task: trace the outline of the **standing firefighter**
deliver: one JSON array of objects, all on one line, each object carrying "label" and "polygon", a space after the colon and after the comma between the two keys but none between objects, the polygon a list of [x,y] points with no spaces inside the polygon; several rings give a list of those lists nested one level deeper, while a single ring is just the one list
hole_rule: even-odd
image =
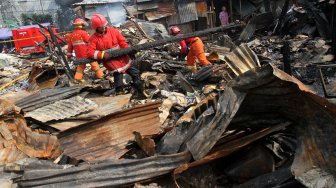
[{"label": "standing firefighter", "polygon": [[[198,37],[193,37],[185,40],[180,41],[181,49],[181,55],[182,57],[186,55],[184,54],[187,54],[187,64],[189,68],[193,71],[196,71],[196,60],[197,58],[202,66],[203,64],[203,66],[211,64],[206,58],[204,51],[204,46],[202,40]],[[177,36],[182,35],[180,30],[179,27],[175,26],[174,25],[171,29],[171,31],[172,35]]]},{"label": "standing firefighter", "polygon": [[108,71],[113,72],[114,79],[115,89],[117,95],[124,94],[123,77],[123,73],[127,73],[133,78],[133,83],[137,89],[140,93],[144,94],[144,86],[140,78],[139,74],[139,70],[134,67],[133,62],[129,56],[125,55],[111,59],[108,53],[104,50],[113,49],[115,50],[129,47],[126,40],[122,34],[115,28],[107,27],[108,22],[106,18],[102,15],[98,14],[94,14],[91,18],[91,27],[96,31],[91,37],[89,41],[88,50],[89,57],[97,60],[101,60]]},{"label": "standing firefighter", "polygon": [[[84,29],[85,21],[82,19],[78,18],[74,21],[73,25],[75,26],[75,31],[68,36],[68,42],[67,57],[70,58],[72,57],[72,51],[74,50],[77,59],[78,58],[87,58],[87,45],[89,41],[90,36],[89,35]],[[75,76],[75,80],[81,82],[83,82],[83,76],[86,66],[84,63],[83,65],[79,65],[76,70]],[[100,79],[104,75],[97,62],[93,62],[89,65],[91,65],[91,69],[96,72],[95,73],[96,77]]]}]

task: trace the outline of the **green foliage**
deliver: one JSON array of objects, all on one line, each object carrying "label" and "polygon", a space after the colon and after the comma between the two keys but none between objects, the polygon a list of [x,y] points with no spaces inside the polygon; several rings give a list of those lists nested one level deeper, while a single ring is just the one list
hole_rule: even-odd
[{"label": "green foliage", "polygon": [[30,25],[31,22],[32,21],[28,20],[28,15],[26,14],[21,14],[22,25]]},{"label": "green foliage", "polygon": [[29,17],[36,21],[40,23],[45,23],[50,22],[48,23],[53,23],[53,20],[52,15],[48,14],[37,14],[36,13],[29,15],[25,14],[21,14],[22,24],[25,25],[29,25],[33,22],[27,18],[29,18]]}]

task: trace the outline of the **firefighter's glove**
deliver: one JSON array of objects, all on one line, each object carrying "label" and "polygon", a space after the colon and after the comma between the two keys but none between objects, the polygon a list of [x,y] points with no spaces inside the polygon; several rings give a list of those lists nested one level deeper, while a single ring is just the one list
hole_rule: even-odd
[{"label": "firefighter's glove", "polygon": [[105,61],[111,60],[110,59],[110,55],[105,51],[104,50],[102,59]]}]

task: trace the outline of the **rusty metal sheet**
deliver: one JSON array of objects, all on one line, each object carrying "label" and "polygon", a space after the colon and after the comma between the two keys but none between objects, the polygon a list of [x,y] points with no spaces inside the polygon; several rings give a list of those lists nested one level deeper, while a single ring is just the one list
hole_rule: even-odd
[{"label": "rusty metal sheet", "polygon": [[60,122],[54,122],[48,123],[48,126],[50,126],[61,131],[64,131],[73,127],[75,127],[92,120],[100,118],[107,115],[115,112],[121,110],[128,104],[131,97],[131,94],[126,95],[122,95],[107,97],[103,97],[89,98],[99,106],[94,110],[90,112],[83,114],[81,114],[73,118],[69,118],[68,120]]},{"label": "rusty metal sheet", "polygon": [[196,6],[197,12],[199,17],[207,17],[207,2],[205,1],[201,1],[203,2],[196,2]]},{"label": "rusty metal sheet", "polygon": [[148,20],[151,21],[166,17],[170,16],[176,13],[176,12],[175,8],[174,3],[159,3],[158,9],[156,11],[146,12],[145,15]]},{"label": "rusty metal sheet", "polygon": [[24,118],[12,103],[0,100],[0,107],[5,106],[5,108],[1,108],[2,111],[0,115],[0,164],[4,164],[9,162],[13,162],[19,159],[30,157],[53,159],[57,157],[61,154],[58,141],[56,137],[45,133],[40,133],[32,131],[28,126],[27,128],[26,122]]},{"label": "rusty metal sheet", "polygon": [[125,147],[129,141],[134,140],[133,131],[139,132],[143,136],[159,134],[161,132],[159,115],[159,111],[158,107],[162,104],[159,101],[154,103],[149,103],[113,113],[101,118],[61,132],[58,136],[61,146],[64,151],[64,154],[76,159],[80,159],[88,161],[110,159],[119,159],[127,150]]},{"label": "rusty metal sheet", "polygon": [[28,156],[21,151],[14,145],[9,145],[11,146],[0,149],[0,165],[2,165],[10,163],[17,161],[21,159],[28,158]]},{"label": "rusty metal sheet", "polygon": [[69,118],[85,112],[91,111],[97,108],[97,104],[92,101],[88,99],[83,98],[79,96],[76,96],[71,98],[58,101],[54,103],[37,109],[26,114],[25,117],[30,117],[34,119],[44,123],[53,120],[59,120]]},{"label": "rusty metal sheet", "polygon": [[62,187],[119,187],[123,185],[130,185],[133,183],[145,180],[170,173],[176,168],[190,160],[190,154],[186,152],[176,154],[163,156],[159,155],[142,159],[123,160],[115,161],[109,161],[109,160],[98,163],[85,163],[78,166],[69,167],[69,165],[58,165],[48,161],[38,161],[29,163],[27,162],[22,165],[18,164],[16,168],[12,170],[6,166],[5,168],[7,172],[15,171],[15,169],[22,169],[22,173],[19,178],[15,178],[14,183],[18,183],[19,187],[37,187],[35,186]]},{"label": "rusty metal sheet", "polygon": [[46,89],[36,92],[33,94],[20,100],[15,103],[16,105],[17,106],[21,108],[26,112],[32,111],[36,109],[47,105],[63,99],[69,98],[79,93],[82,88],[80,87],[65,87],[67,88],[51,89]]}]

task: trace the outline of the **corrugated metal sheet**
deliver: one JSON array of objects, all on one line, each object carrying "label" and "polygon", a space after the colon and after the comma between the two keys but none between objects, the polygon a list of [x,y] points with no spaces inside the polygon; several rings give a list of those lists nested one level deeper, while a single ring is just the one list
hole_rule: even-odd
[{"label": "corrugated metal sheet", "polygon": [[157,29],[158,30],[160,31],[162,36],[169,36],[168,32],[166,28],[163,24],[148,22],[138,22],[141,27],[145,32],[148,35],[154,38],[160,38],[160,34],[159,36]]},{"label": "corrugated metal sheet", "polygon": [[169,26],[181,24],[180,17],[178,13],[174,14],[172,16],[168,17],[168,24]]},{"label": "corrugated metal sheet", "polygon": [[53,120],[59,120],[69,118],[77,115],[81,113],[91,111],[97,108],[97,104],[92,101],[88,99],[83,98],[79,96],[76,96],[71,98],[63,100],[58,101],[52,104],[48,105],[27,113],[25,117],[30,117],[37,120],[41,122],[47,122]]},{"label": "corrugated metal sheet", "polygon": [[0,105],[5,107],[0,116],[0,164],[4,164],[28,157],[45,158],[54,158],[58,157],[61,153],[59,149],[59,144],[57,138],[54,136],[47,134],[35,132],[29,127],[27,127],[26,122],[24,118],[16,109],[14,105],[3,100],[0,100]]},{"label": "corrugated metal sheet", "polygon": [[35,93],[16,102],[16,105],[21,108],[26,112],[32,111],[36,109],[47,105],[55,102],[56,101],[71,97],[79,93],[82,88],[80,87],[65,87],[67,88],[51,89],[47,89],[39,91]]},{"label": "corrugated metal sheet", "polygon": [[193,21],[198,20],[197,10],[196,8],[196,4],[194,0],[181,0],[177,2],[178,12],[180,19],[181,23],[185,23]]},{"label": "corrugated metal sheet", "polygon": [[75,127],[87,122],[91,120],[97,119],[99,118],[115,112],[122,109],[129,101],[131,96],[130,94],[126,95],[121,95],[109,97],[103,97],[91,98],[90,100],[94,101],[98,106],[96,109],[91,112],[79,115],[74,118],[74,120],[71,120],[60,122],[48,124],[48,125],[61,131],[64,131],[73,127]]},{"label": "corrugated metal sheet", "polygon": [[228,54],[224,57],[224,60],[229,66],[236,75],[240,75],[246,72],[259,66],[261,65],[257,56],[246,44],[242,44],[234,50],[233,49],[232,53]]},{"label": "corrugated metal sheet", "polygon": [[158,102],[153,103],[149,103],[132,108],[113,113],[97,120],[75,127],[63,132],[58,135],[64,154],[79,160],[80,159],[88,161],[96,160],[115,159],[119,159],[128,150],[124,148],[130,140],[134,140],[133,131],[139,132],[142,135],[154,135],[161,132],[160,125],[159,112],[158,107],[162,104]]},{"label": "corrugated metal sheet", "polygon": [[[190,160],[190,155],[188,152],[178,153],[179,154],[160,156],[155,156],[142,159],[111,161],[106,161],[94,164],[84,164],[74,167],[69,167],[69,165],[58,165],[48,161],[38,161],[31,163],[26,162],[21,165],[17,165],[17,169],[22,169],[23,173],[21,177],[15,178],[15,183],[18,183],[20,187],[34,187],[38,186],[47,187],[71,187],[75,188],[86,187],[120,187],[123,185],[129,185],[133,183],[160,176],[171,172],[176,168],[184,164]],[[8,173],[10,170],[5,167]]]}]

